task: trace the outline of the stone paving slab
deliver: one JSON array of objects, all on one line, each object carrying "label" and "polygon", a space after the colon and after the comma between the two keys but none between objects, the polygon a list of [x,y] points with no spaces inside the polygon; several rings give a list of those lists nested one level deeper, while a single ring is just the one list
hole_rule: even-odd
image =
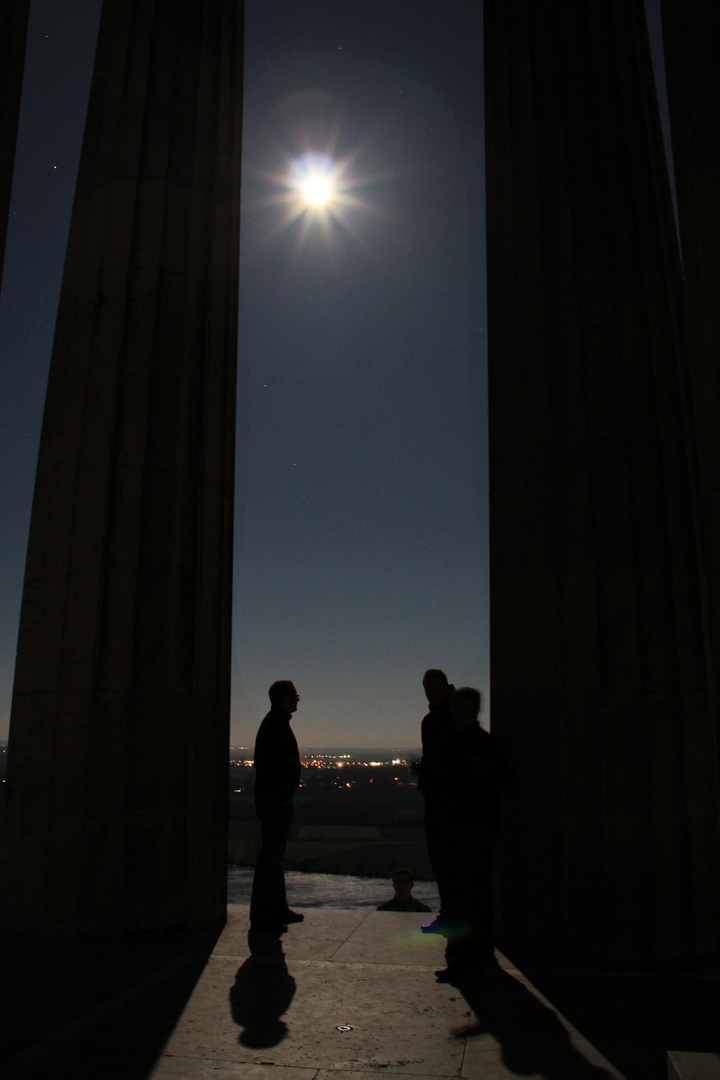
[{"label": "stone paving slab", "polygon": [[[237,1080],[271,1080],[273,1073],[267,1066],[217,1060],[205,1060],[192,1057],[177,1056],[164,1058],[159,1064],[152,1077],[160,1077],[164,1080]],[[318,1070],[311,1068],[290,1068],[282,1070],[281,1075],[275,1080],[315,1080]]]},{"label": "stone paving slab", "polygon": [[668,1051],[668,1080],[720,1080],[720,1054],[710,1053],[699,1053],[676,1051]]},{"label": "stone paving slab", "polygon": [[397,1072],[420,1072],[432,1076],[458,1075],[462,1061],[463,1043],[447,1034],[449,1026],[467,1025],[467,1004],[455,989],[436,985],[431,972],[369,964],[344,965],[326,961],[295,961],[290,974],[283,961],[248,959],[238,968],[235,958],[224,957],[212,959],[165,1052],[205,1059],[333,1069],[392,1069]]},{"label": "stone paving slab", "polygon": [[[372,915],[383,915],[370,909],[317,909],[308,911],[306,921],[292,926],[282,939],[282,949],[286,958],[294,960],[330,960],[337,951],[363,924]],[[249,922],[247,905],[233,905],[228,907],[227,923],[214,949],[213,956],[247,957],[249,953],[248,938]],[[433,956],[442,961],[442,944]]]},{"label": "stone paving slab", "polygon": [[442,936],[422,933],[420,929],[421,924],[433,916],[407,913],[371,911],[366,917],[346,939],[332,957],[333,961],[348,963],[361,962],[387,965],[422,966],[432,971],[445,966],[444,956],[445,940]]},{"label": "stone paving slab", "polygon": [[625,1080],[618,1072],[505,961],[501,971],[462,989],[435,981],[434,969],[443,965],[444,939],[419,933],[420,916],[364,910],[308,910],[305,923],[295,925],[280,939],[255,934],[249,941],[247,907],[233,905],[223,934],[151,1077],[155,1080],[263,1080],[281,1069],[282,1080],[357,1080],[357,1073],[395,1072],[407,1080],[436,1077],[470,1080],[498,1080],[512,1076],[566,1078],[576,1080]]}]

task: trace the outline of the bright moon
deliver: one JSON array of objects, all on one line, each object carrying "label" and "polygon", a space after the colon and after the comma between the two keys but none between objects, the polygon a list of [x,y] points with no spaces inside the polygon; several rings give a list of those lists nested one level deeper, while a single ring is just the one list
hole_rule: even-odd
[{"label": "bright moon", "polygon": [[332,187],[328,180],[322,176],[312,176],[305,181],[302,187],[302,193],[306,200],[315,205],[320,205],[326,202],[330,197],[332,193]]},{"label": "bright moon", "polygon": [[311,153],[302,156],[293,162],[288,181],[288,186],[295,191],[302,204],[317,207],[321,207],[336,196],[335,182],[337,178],[337,168],[329,156],[319,153]]}]

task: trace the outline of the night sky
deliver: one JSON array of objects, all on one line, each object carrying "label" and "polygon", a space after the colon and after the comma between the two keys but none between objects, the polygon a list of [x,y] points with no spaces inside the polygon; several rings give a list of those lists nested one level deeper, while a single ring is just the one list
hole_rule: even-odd
[{"label": "night sky", "polygon": [[[466,3],[247,0],[242,210],[232,725],[232,743],[251,745],[274,678],[292,678],[302,698],[293,724],[302,746],[416,747],[424,702],[420,680],[425,667],[441,666],[453,681],[489,689],[488,546],[482,60],[482,7]],[[0,739],[7,733],[25,551],[47,372],[101,0],[33,0],[23,105],[0,317]],[[289,185],[293,163],[306,154],[326,154],[335,165],[337,194],[325,209],[302,210]]]}]

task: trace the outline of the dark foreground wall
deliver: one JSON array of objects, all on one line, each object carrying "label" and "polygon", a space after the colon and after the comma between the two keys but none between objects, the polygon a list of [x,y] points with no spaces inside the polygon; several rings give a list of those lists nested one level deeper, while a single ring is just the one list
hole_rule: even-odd
[{"label": "dark foreground wall", "polygon": [[699,487],[681,275],[641,0],[588,4],[573,1],[485,0],[487,126],[491,525],[492,721],[519,773],[506,802],[502,874],[502,941],[511,950],[574,960],[652,959],[716,951],[720,944],[720,907],[715,694],[701,531],[697,512]]},{"label": "dark foreground wall", "polygon": [[225,917],[234,436],[243,8],[239,0],[105,0],[50,372],[30,533],[15,680],[0,864],[2,923],[37,933],[76,935],[206,924]]},{"label": "dark foreground wall", "polygon": [[720,39],[720,6],[708,0],[663,0],[662,6],[669,105],[682,255],[686,351],[690,373],[691,407],[699,481],[698,506],[707,594],[707,608],[716,686],[720,675],[720,67],[717,63],[717,43]]}]

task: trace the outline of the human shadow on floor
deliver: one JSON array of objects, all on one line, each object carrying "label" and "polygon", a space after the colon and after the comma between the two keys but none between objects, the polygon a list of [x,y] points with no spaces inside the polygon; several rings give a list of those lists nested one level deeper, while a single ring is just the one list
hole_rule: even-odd
[{"label": "human shadow on floor", "polygon": [[478,1037],[488,1033],[500,1045],[503,1061],[508,1070],[519,1075],[536,1075],[548,1080],[610,1080],[611,1073],[587,1061],[573,1043],[554,1011],[541,1003],[523,984],[498,966],[490,973],[457,984],[475,1017],[468,1029],[464,1026],[453,1031],[456,1038]]},{"label": "human shadow on floor", "polygon": [[281,1018],[290,1006],[296,989],[295,979],[288,972],[280,938],[266,933],[249,931],[248,938],[250,955],[237,972],[235,982],[229,994],[232,1015],[235,1022],[244,1029],[239,1036],[239,1042],[246,1047],[258,1049],[275,1046],[287,1036],[287,1025]]}]

